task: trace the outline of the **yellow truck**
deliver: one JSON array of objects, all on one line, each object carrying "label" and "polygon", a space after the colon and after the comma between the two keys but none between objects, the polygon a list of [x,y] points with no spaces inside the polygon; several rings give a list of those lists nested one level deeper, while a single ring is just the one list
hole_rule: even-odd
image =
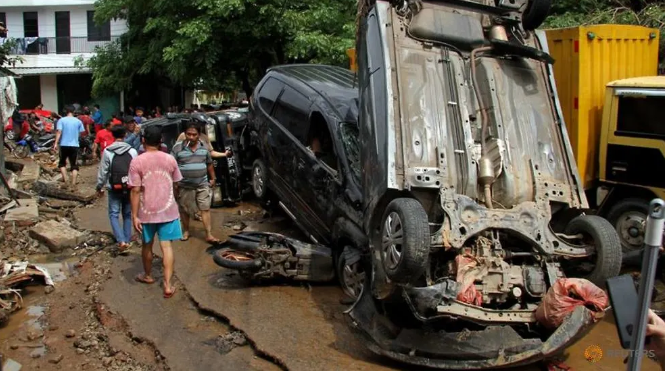
[{"label": "yellow truck", "polygon": [[633,251],[642,247],[645,224],[649,201],[656,197],[665,198],[665,77],[657,77],[658,63],[659,31],[651,28],[623,25],[595,25],[575,28],[546,30],[549,52],[555,58],[554,72],[558,95],[580,175],[591,207],[613,224],[619,234],[624,252]]}]

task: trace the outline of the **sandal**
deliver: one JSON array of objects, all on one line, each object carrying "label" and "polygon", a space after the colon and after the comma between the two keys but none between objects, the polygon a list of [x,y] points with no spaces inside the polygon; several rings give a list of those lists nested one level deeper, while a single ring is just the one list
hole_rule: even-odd
[{"label": "sandal", "polygon": [[130,248],[130,244],[126,243],[120,243],[118,247],[118,251],[119,253],[123,253],[127,252]]},{"label": "sandal", "polygon": [[206,241],[207,243],[215,245],[223,243],[222,242],[222,241],[216,238],[211,238],[213,239],[206,239]]},{"label": "sandal", "polygon": [[137,282],[148,284],[154,284],[156,281],[153,279],[147,279],[144,273],[141,273],[134,277]]},{"label": "sandal", "polygon": [[186,233],[183,233],[183,235],[180,240],[183,241],[188,241],[190,237],[190,236],[188,232],[184,232]]},{"label": "sandal", "polygon": [[175,286],[171,286],[171,292],[169,293],[168,294],[165,290],[163,297],[167,299],[173,297],[177,289]]}]

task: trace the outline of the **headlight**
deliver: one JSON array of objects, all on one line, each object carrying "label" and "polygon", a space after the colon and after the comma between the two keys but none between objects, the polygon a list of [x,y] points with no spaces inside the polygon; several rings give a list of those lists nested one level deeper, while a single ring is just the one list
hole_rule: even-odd
[{"label": "headlight", "polygon": [[208,124],[206,128],[208,138],[211,143],[215,142],[216,140],[215,125],[211,124]]}]

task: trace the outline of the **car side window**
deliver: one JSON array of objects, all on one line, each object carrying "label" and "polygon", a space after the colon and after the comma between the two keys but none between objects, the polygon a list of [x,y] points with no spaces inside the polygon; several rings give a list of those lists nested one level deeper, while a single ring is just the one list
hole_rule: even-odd
[{"label": "car side window", "polygon": [[273,106],[279,95],[282,90],[283,84],[279,81],[273,78],[269,78],[263,85],[258,93],[258,97],[259,103],[261,107],[267,114],[271,113]]},{"label": "car side window", "polygon": [[276,120],[287,130],[304,145],[305,145],[309,127],[309,108],[311,104],[310,99],[289,86],[285,86],[284,91],[276,103],[272,116]]}]

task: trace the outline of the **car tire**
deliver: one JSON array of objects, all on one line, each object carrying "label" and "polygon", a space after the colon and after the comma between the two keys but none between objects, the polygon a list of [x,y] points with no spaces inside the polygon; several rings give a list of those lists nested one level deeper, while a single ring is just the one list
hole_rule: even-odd
[{"label": "car tire", "polygon": [[[624,253],[643,248],[644,234],[646,226],[646,222],[649,211],[649,203],[645,200],[634,198],[632,199],[627,199],[617,202],[609,211],[606,215],[606,218],[618,233]],[[635,232],[633,229],[637,229]]]},{"label": "car tire", "polygon": [[256,159],[253,164],[252,169],[252,189],[256,198],[262,202],[264,202],[268,200],[269,191],[267,186],[268,184],[267,169],[264,163],[261,159]]},{"label": "car tire", "polygon": [[389,203],[383,215],[380,236],[381,262],[388,278],[395,283],[404,284],[411,284],[421,277],[426,267],[430,248],[430,239],[428,217],[423,207],[417,200],[409,198],[397,198]]},{"label": "car tire", "polygon": [[582,215],[575,218],[567,225],[565,233],[568,235],[573,235],[582,234],[587,241],[591,239],[596,249],[595,262],[592,272],[586,277],[580,277],[588,280],[601,287],[605,286],[606,280],[619,275],[622,262],[622,256],[621,243],[618,235],[616,231],[609,221],[599,216],[593,215]]},{"label": "car tire", "polygon": [[352,246],[345,246],[338,258],[336,264],[336,272],[341,287],[344,293],[355,300],[360,296],[367,276],[364,268],[362,257],[358,257],[358,260],[353,262],[352,264],[347,264],[347,257],[357,254],[361,252]]},{"label": "car tire", "polygon": [[529,31],[537,29],[545,20],[549,14],[552,3],[552,0],[528,0],[527,6],[522,16],[522,22],[524,29]]}]

